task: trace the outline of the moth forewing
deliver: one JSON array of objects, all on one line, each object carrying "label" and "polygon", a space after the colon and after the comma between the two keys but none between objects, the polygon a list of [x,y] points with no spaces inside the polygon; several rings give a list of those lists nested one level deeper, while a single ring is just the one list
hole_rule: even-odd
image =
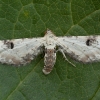
[{"label": "moth forewing", "polygon": [[[47,30],[45,35],[44,37],[32,38],[18,39],[8,40],[4,40],[0,41],[0,62],[3,63],[14,65],[24,65],[31,62],[38,54],[42,53],[43,49],[45,52],[44,59],[44,64],[43,73],[45,74],[49,74],[52,70],[56,61],[56,52],[59,51],[62,53],[66,61],[67,60],[71,65],[76,66],[70,62],[67,58],[65,54],[66,54],[78,61],[85,63],[100,61],[100,36],[72,36],[56,37],[51,30]],[[43,48],[44,46],[44,49]],[[56,50],[57,49],[59,50]]]},{"label": "moth forewing", "polygon": [[[4,50],[0,52],[0,62],[3,63],[14,65],[21,66],[19,65],[24,65],[28,63],[33,59],[40,53],[41,53],[41,48],[39,47],[43,46],[43,39],[41,38],[34,38],[30,39],[24,38],[26,39],[20,39],[8,40],[5,42],[6,41],[2,41],[4,46],[3,49]],[[13,44],[13,49],[12,46],[12,42]],[[0,45],[2,45],[1,43]]]},{"label": "moth forewing", "polygon": [[61,47],[65,54],[69,55],[71,57],[77,61],[84,63],[89,63],[93,62],[100,61],[100,36],[73,36],[69,37],[65,36],[66,37],[59,37],[57,41],[59,42],[59,46]]}]

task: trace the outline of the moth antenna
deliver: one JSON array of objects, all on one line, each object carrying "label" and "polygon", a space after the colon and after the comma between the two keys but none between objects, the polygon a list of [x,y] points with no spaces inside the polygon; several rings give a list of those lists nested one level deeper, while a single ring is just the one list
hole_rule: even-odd
[{"label": "moth antenna", "polygon": [[50,30],[48,27],[44,33],[47,34],[48,30],[49,32]]},{"label": "moth antenna", "polygon": [[50,31],[49,27],[48,29],[47,27],[47,31]]},{"label": "moth antenna", "polygon": [[66,58],[65,60],[69,62],[67,63],[70,63],[72,66],[77,67],[75,65]]},{"label": "moth antenna", "polygon": [[72,66],[76,67],[74,64],[67,59],[65,54],[62,49],[59,48],[57,51],[60,51],[63,55],[63,56],[67,62],[71,64]]}]

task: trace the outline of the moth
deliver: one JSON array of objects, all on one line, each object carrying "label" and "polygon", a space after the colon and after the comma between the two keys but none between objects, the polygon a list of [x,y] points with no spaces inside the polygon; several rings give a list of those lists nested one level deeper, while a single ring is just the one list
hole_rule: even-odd
[{"label": "moth", "polygon": [[56,61],[56,55],[57,51],[60,51],[63,55],[66,61],[67,60],[71,65],[76,66],[68,60],[66,56],[67,55],[68,55],[75,60],[84,63],[86,63],[100,61],[100,36],[69,36],[59,37],[55,36],[51,30],[47,29],[46,33],[44,37],[32,38],[17,39],[7,40],[1,40],[0,43],[0,61],[2,64],[7,63],[5,64],[18,65],[16,66],[24,65],[31,62],[36,56],[44,52],[45,52],[44,59],[44,66],[43,70],[42,70],[44,74],[49,74],[52,70]]}]

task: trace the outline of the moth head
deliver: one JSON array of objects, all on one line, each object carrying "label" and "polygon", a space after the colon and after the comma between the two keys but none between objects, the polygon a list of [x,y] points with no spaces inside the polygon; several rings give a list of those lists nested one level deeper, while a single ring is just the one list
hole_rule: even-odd
[{"label": "moth head", "polygon": [[47,27],[46,33],[45,31],[45,35],[52,36],[50,37],[55,36],[53,32],[49,29]]}]

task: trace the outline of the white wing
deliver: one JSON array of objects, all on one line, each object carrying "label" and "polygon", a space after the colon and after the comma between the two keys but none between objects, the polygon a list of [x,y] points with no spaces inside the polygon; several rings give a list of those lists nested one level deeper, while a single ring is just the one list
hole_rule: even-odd
[{"label": "white wing", "polygon": [[37,56],[40,52],[41,54],[42,50],[41,46],[43,46],[43,39],[41,38],[32,38],[30,39],[26,38],[24,39],[20,39],[6,40],[0,41],[0,62],[3,63],[15,65],[19,65],[28,63],[32,60],[33,60],[35,56]]},{"label": "white wing", "polygon": [[57,40],[57,44],[60,49],[61,47],[63,51],[70,56],[76,60],[84,63],[99,61],[100,61],[100,36],[69,36],[71,37],[65,36],[67,37],[59,37]]}]

